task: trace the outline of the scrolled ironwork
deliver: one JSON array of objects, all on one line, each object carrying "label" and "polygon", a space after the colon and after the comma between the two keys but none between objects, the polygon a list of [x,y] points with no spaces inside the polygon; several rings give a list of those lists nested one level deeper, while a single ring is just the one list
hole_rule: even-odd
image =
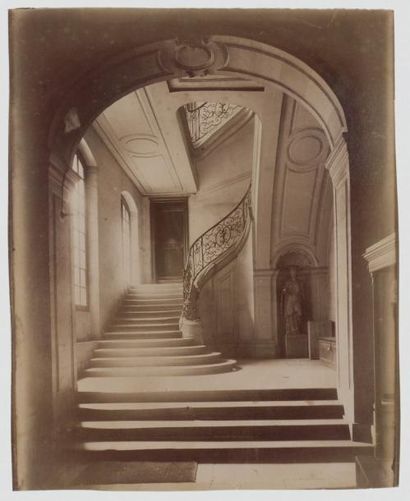
[{"label": "scrolled ironwork", "polygon": [[251,186],[235,208],[216,224],[210,228],[194,241],[190,248],[185,266],[183,280],[183,306],[182,317],[191,320],[198,319],[197,300],[199,293],[199,284],[201,280],[206,274],[208,270],[221,262],[230,251],[236,249],[246,234],[249,226],[250,218],[251,196]]},{"label": "scrolled ironwork", "polygon": [[186,118],[193,146],[197,148],[203,144],[212,134],[242,110],[242,107],[238,105],[216,102],[193,102],[185,105]]}]

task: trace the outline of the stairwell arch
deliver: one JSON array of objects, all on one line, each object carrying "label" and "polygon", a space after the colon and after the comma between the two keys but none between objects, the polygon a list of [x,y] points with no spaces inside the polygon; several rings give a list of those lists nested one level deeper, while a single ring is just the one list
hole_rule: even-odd
[{"label": "stairwell arch", "polygon": [[[337,96],[321,76],[312,68],[297,58],[279,49],[254,40],[222,35],[216,35],[203,39],[195,39],[185,42],[173,39],[160,41],[122,52],[77,77],[74,82],[68,82],[64,100],[56,112],[50,129],[49,144],[51,159],[56,159],[60,169],[68,170],[73,155],[82,137],[95,118],[108,106],[129,92],[153,83],[180,77],[211,74],[234,75],[244,78],[251,78],[291,96],[311,112],[324,130],[330,146],[330,154],[326,162],[333,186],[334,214],[334,234],[337,264],[337,296],[338,372],[339,388],[349,417],[353,417],[353,360],[351,285],[350,199],[349,162],[347,148],[344,135],[347,131],[346,118]],[[254,163],[254,183],[256,198],[255,230],[256,244],[259,250],[255,255],[255,282],[260,291],[271,299],[271,288],[272,276],[269,238],[272,214],[261,209],[267,200],[272,200],[274,168],[270,170],[260,168],[264,152],[263,132],[260,127],[258,140],[260,147]],[[266,330],[272,329],[272,320],[267,317],[259,324]]]}]

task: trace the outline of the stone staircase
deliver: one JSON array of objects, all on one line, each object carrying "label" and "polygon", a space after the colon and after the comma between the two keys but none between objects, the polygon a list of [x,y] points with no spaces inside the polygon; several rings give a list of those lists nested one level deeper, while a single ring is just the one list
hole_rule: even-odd
[{"label": "stone staircase", "polygon": [[337,399],[337,389],[328,388],[306,389],[250,390],[226,390],[115,392],[82,392],[78,394],[78,414],[79,424],[77,432],[79,450],[91,457],[105,460],[188,461],[224,463],[281,462],[353,462],[356,455],[370,454],[373,448],[368,444],[351,441],[349,425],[343,418],[344,407]]},{"label": "stone staircase", "polygon": [[235,373],[236,361],[223,359],[220,353],[211,352],[204,346],[182,336],[178,326],[182,297],[181,284],[148,285],[131,290],[124,300],[115,321],[99,343],[79,384],[76,422],[69,446],[88,461],[195,461],[201,463],[214,463],[353,462],[356,456],[370,454],[372,450],[371,444],[352,442],[349,424],[344,418],[344,408],[334,388],[303,388],[241,389],[234,381],[242,372]]},{"label": "stone staircase", "polygon": [[103,339],[99,341],[89,364],[83,375],[87,377],[103,377],[201,375],[225,373],[236,369],[236,360],[225,360],[219,352],[210,352],[206,346],[199,344],[192,339],[184,339],[179,328],[179,321],[182,305],[182,283],[168,284],[146,284],[135,288],[131,288],[123,300],[117,315],[110,329],[104,333]]}]

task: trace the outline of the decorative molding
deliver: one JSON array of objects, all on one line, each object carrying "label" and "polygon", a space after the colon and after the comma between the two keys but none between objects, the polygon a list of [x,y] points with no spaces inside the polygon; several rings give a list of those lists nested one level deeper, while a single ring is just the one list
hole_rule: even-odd
[{"label": "decorative molding", "polygon": [[81,127],[81,123],[79,118],[77,109],[75,108],[70,108],[67,112],[64,118],[64,133],[67,134]]},{"label": "decorative molding", "polygon": [[206,91],[210,90],[237,91],[258,92],[262,92],[265,90],[263,85],[252,80],[229,76],[221,75],[206,75],[208,76],[174,78],[167,81],[168,88],[170,93],[185,91]]},{"label": "decorative molding", "polygon": [[172,74],[178,74],[185,73],[188,77],[201,76],[205,76],[218,70],[224,67],[228,60],[228,52],[223,44],[215,42],[211,39],[200,38],[188,40],[178,40],[169,42],[163,49],[158,52],[158,65],[165,71]]},{"label": "decorative molding", "polygon": [[132,154],[138,157],[153,157],[158,156],[159,152],[159,141],[157,137],[153,135],[145,134],[132,134],[120,138],[120,142],[122,146],[127,152]]},{"label": "decorative molding", "polygon": [[160,124],[151,99],[146,88],[135,91],[135,95],[145,116],[151,130],[158,139],[159,150],[162,150],[162,155],[165,161],[165,164],[168,169],[169,174],[173,182],[175,190],[179,192],[183,191],[183,185],[179,176],[163,133],[161,129]]},{"label": "decorative molding", "polygon": [[[111,134],[107,131],[106,125],[102,123],[102,115],[93,122],[92,127],[95,131],[100,139],[104,144],[113,157],[120,165],[128,176],[134,183],[139,191],[144,195],[147,195],[146,191],[141,183],[127,162],[119,148],[115,144]],[[104,118],[109,125],[108,121]]]},{"label": "decorative molding", "polygon": [[278,249],[276,251],[271,261],[273,268],[277,268],[277,264],[280,258],[289,253],[294,253],[303,254],[309,258],[311,262],[313,267],[319,267],[319,261],[312,249],[311,249],[305,244],[299,241],[291,241],[287,240],[286,242],[282,242],[282,246]]},{"label": "decorative molding", "polygon": [[[287,148],[286,148],[288,168],[293,171],[298,172],[308,172],[317,169],[324,160],[327,152],[325,135],[321,129],[315,128],[306,128],[291,135],[288,140]],[[317,143],[317,152],[313,151],[313,155],[309,158],[303,158],[298,150],[298,149],[302,143],[302,152],[306,147],[306,141],[315,142]]]},{"label": "decorative molding", "polygon": [[371,273],[395,265],[397,260],[397,238],[395,232],[388,236],[369,247],[368,247],[363,255],[364,259],[368,262],[369,272]]},{"label": "decorative molding", "polygon": [[332,180],[333,185],[335,189],[343,182],[347,179],[348,175],[348,170],[349,166],[347,145],[345,140],[342,136],[336,145],[332,150],[325,164],[327,170],[328,170]]}]

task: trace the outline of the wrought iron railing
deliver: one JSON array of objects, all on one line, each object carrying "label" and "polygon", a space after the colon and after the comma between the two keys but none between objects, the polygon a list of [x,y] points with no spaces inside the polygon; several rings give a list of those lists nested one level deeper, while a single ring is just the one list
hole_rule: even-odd
[{"label": "wrought iron railing", "polygon": [[243,109],[238,105],[215,102],[193,102],[185,105],[185,110],[188,127],[194,148],[200,147],[212,134],[218,130]]},{"label": "wrought iron railing", "polygon": [[250,221],[251,193],[251,185],[237,206],[222,219],[196,239],[190,248],[185,266],[183,280],[183,304],[182,317],[189,320],[193,320],[198,318],[197,306],[197,300],[201,283],[210,270],[216,267],[228,257],[231,253],[237,251],[246,236]]}]

